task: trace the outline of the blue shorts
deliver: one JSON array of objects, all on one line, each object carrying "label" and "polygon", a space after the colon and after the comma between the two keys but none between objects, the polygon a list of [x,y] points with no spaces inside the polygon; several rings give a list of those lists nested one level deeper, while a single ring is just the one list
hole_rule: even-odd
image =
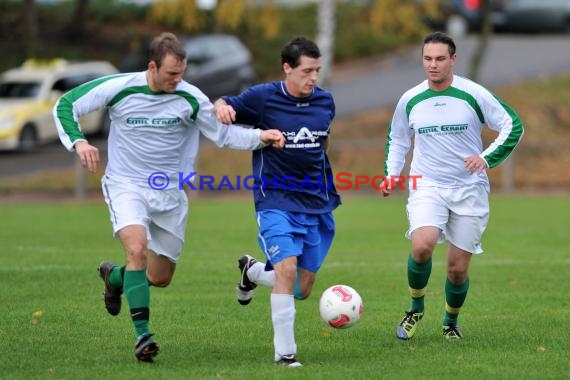
[{"label": "blue shorts", "polygon": [[334,236],[335,224],[332,213],[318,214],[297,213],[271,209],[257,212],[257,222],[259,227],[258,242],[267,259],[268,269],[288,257],[296,256],[298,267],[314,272],[318,271],[326,257]]}]

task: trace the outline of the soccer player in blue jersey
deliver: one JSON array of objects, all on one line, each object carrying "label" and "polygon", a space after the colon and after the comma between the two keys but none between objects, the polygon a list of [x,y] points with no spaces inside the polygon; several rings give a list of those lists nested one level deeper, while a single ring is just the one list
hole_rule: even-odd
[{"label": "soccer player in blue jersey", "polygon": [[297,37],[284,46],[281,52],[281,64],[285,76],[284,80],[253,86],[237,96],[220,98],[214,104],[217,117],[224,123],[248,124],[262,130],[279,129],[285,137],[285,148],[280,150],[271,148],[253,152],[253,173],[256,178],[253,194],[259,231],[258,240],[266,260],[265,266],[247,254],[237,261],[242,276],[236,289],[238,301],[245,306],[251,301],[253,290],[257,285],[265,285],[273,288],[270,298],[274,337],[274,359],[276,363],[292,367],[302,366],[296,359],[297,348],[294,335],[295,299],[305,299],[310,295],[317,273],[325,259],[333,239],[335,225],[332,212],[341,202],[333,182],[333,175],[326,151],[331,124],[335,114],[335,104],[331,94],[316,85],[317,78],[321,65],[319,48],[314,42],[303,37]]},{"label": "soccer player in blue jersey", "polygon": [[63,95],[55,105],[53,112],[61,141],[68,150],[76,152],[85,168],[92,172],[96,171],[100,161],[98,148],[90,144],[81,131],[80,117],[94,110],[108,107],[111,125],[108,143],[108,163],[101,183],[110,214],[114,236],[120,239],[124,248],[127,264],[123,267],[104,261],[97,270],[104,283],[104,300],[107,311],[112,315],[118,315],[121,309],[121,295],[125,293],[136,336],[135,355],[139,361],[151,363],[160,350],[149,331],[150,309],[150,286],[167,287],[171,281],[183,247],[188,211],[188,200],[185,192],[178,189],[178,173],[193,173],[201,133],[219,146],[243,150],[262,149],[268,144],[281,148],[285,141],[279,130],[257,130],[233,125],[225,126],[215,118],[213,104],[200,90],[182,79],[186,66],[186,50],[172,33],[162,33],[153,40],[150,46],[150,60],[146,71],[115,75],[100,78],[80,86]]}]

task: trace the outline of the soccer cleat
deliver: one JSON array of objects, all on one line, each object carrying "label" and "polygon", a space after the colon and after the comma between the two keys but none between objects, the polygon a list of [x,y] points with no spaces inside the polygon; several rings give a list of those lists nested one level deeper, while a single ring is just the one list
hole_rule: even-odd
[{"label": "soccer cleat", "polygon": [[110,285],[109,281],[109,277],[113,268],[117,266],[113,263],[107,262],[102,262],[98,268],[99,275],[104,282],[105,286],[105,289],[103,294],[104,298],[105,306],[109,314],[115,316],[119,314],[121,309],[121,296],[123,292],[123,288],[114,288]]},{"label": "soccer cleat", "polygon": [[422,312],[417,312],[410,310],[406,311],[404,316],[396,328],[396,336],[400,339],[406,340],[411,339],[414,335],[417,329],[418,323],[423,317],[424,313]]},{"label": "soccer cleat", "polygon": [[278,365],[285,366],[291,368],[295,368],[304,366],[299,362],[297,361],[295,355],[283,355],[279,360],[275,362]]},{"label": "soccer cleat", "polygon": [[153,362],[154,357],[159,354],[159,345],[153,341],[152,336],[155,334],[145,334],[139,338],[136,344],[135,349],[135,357],[141,362]]},{"label": "soccer cleat", "polygon": [[250,303],[252,298],[253,298],[254,291],[252,290],[248,291],[244,291],[240,289],[239,285],[237,286],[236,287],[236,297],[238,301],[241,305],[246,305]]},{"label": "soccer cleat", "polygon": [[253,296],[253,291],[257,285],[248,279],[247,272],[251,266],[257,262],[257,260],[251,256],[247,255],[243,255],[238,261],[238,267],[241,273],[240,281],[237,285],[236,290],[236,296],[238,301],[241,305],[245,305],[249,304]]},{"label": "soccer cleat", "polygon": [[455,340],[459,340],[463,339],[463,335],[460,329],[457,325],[449,325],[447,326],[443,326],[443,335],[446,340],[450,341]]}]

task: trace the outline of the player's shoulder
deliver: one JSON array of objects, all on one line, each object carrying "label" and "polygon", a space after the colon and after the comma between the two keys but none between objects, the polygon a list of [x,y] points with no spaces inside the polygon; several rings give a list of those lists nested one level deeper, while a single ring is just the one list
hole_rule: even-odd
[{"label": "player's shoulder", "polygon": [[115,74],[111,74],[102,76],[87,83],[86,86],[93,88],[98,87],[105,86],[109,88],[115,88],[122,89],[139,85],[142,83],[140,73],[119,73]]},{"label": "player's shoulder", "polygon": [[473,95],[484,92],[488,92],[488,90],[482,85],[466,77],[461,76],[457,75],[454,75],[452,86],[453,87]]},{"label": "player's shoulder", "polygon": [[[117,73],[102,76],[94,79],[81,85],[76,87],[71,91],[63,95],[69,99],[74,97],[87,98],[91,96],[105,96],[110,99],[118,95],[129,93],[133,93],[132,88],[139,88],[143,84],[138,78],[136,73]],[[123,97],[121,96],[115,99],[120,99]]]},{"label": "player's shoulder", "polygon": [[312,97],[310,102],[318,104],[322,107],[326,109],[332,109],[334,114],[336,107],[335,102],[332,93],[320,87],[315,87],[315,91]]},{"label": "player's shoulder", "polygon": [[483,102],[487,102],[496,103],[496,97],[492,92],[482,85],[476,82],[465,77],[458,76],[456,75],[452,84],[454,88],[464,93],[460,98],[473,98],[478,103]]},{"label": "player's shoulder", "polygon": [[206,102],[210,101],[209,99],[199,87],[193,85],[188,82],[183,80],[178,84],[176,93],[185,97],[189,97],[194,98],[201,102],[207,101]]},{"label": "player's shoulder", "polygon": [[331,92],[319,86],[316,86],[314,95],[317,96],[328,98],[332,100],[333,98],[333,96]]},{"label": "player's shoulder", "polygon": [[275,94],[281,92],[281,82],[279,81],[271,81],[269,82],[265,82],[253,85],[254,86],[249,87],[246,91],[254,93],[266,95],[267,96]]},{"label": "player's shoulder", "polygon": [[278,83],[280,82],[262,82],[264,83],[259,83],[251,86],[247,88],[239,94],[233,96],[229,95],[223,96],[222,98],[227,99],[236,98],[234,97],[248,98],[255,97],[256,99],[261,97],[262,98],[270,96],[279,92],[279,88]]},{"label": "player's shoulder", "polygon": [[404,92],[400,99],[400,103],[407,103],[412,99],[428,90],[429,86],[427,80],[424,80],[424,81],[411,88]]}]

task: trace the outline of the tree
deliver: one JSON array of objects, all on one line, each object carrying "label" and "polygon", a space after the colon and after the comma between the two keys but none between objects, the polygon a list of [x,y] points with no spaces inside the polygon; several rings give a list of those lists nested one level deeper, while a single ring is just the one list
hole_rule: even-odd
[{"label": "tree", "polygon": [[185,31],[190,32],[197,32],[206,28],[208,23],[207,18],[207,14],[198,7],[196,0],[161,0],[153,3],[149,15],[149,19],[152,21],[168,27],[181,28]]},{"label": "tree", "polygon": [[38,41],[37,42],[38,36],[37,12],[34,0],[24,0],[23,3],[22,12],[24,20],[24,43],[26,54],[28,57],[36,55],[37,51]]},{"label": "tree", "polygon": [[336,7],[335,0],[322,0],[319,2],[318,13],[318,28],[317,43],[322,53],[321,64],[322,62],[319,78],[319,85],[325,87],[329,84],[330,79],[334,53],[335,19],[335,9]]},{"label": "tree", "polygon": [[73,13],[72,18],[69,22],[67,28],[67,35],[69,40],[73,41],[77,41],[81,40],[84,36],[85,32],[85,26],[87,22],[88,18],[89,0],[76,0],[76,6]]},{"label": "tree", "polygon": [[489,38],[492,33],[491,6],[491,0],[481,0],[482,20],[482,24],[481,31],[478,38],[478,44],[470,62],[469,74],[469,78],[475,81],[478,81],[481,64],[484,58],[488,43]]}]

